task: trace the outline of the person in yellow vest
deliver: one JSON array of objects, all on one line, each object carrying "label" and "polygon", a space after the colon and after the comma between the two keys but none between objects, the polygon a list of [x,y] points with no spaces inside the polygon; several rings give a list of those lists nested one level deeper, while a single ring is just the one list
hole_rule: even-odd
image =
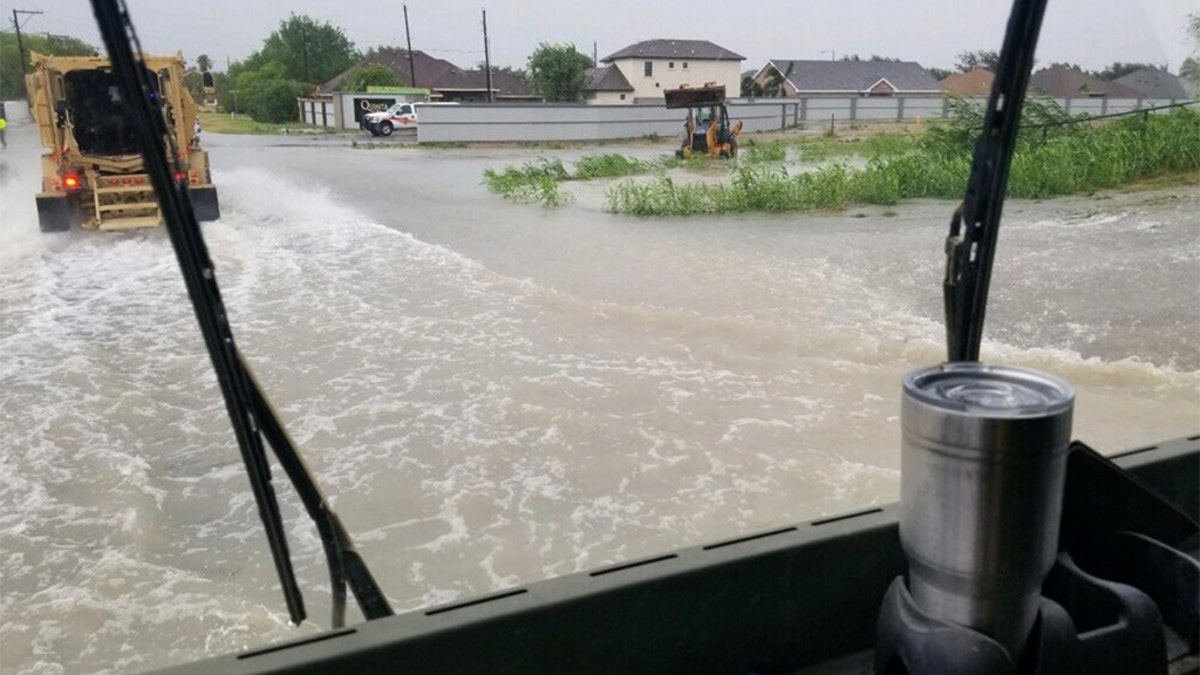
[{"label": "person in yellow vest", "polygon": [[0,111],[0,147],[7,148],[7,145],[5,137],[5,131],[7,124],[4,114]]}]

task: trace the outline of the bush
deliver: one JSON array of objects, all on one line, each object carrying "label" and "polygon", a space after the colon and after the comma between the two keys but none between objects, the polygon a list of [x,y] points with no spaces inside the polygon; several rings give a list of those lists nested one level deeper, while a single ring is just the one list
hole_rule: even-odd
[{"label": "bush", "polygon": [[306,86],[292,80],[269,80],[257,84],[248,94],[245,109],[255,120],[260,122],[281,123],[294,121],[298,119],[297,99],[307,92]]}]

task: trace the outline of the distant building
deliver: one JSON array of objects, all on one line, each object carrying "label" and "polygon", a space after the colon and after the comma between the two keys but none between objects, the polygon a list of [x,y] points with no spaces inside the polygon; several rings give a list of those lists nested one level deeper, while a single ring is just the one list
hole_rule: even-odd
[{"label": "distant building", "polygon": [[1062,65],[1054,65],[1032,74],[1029,83],[1030,93],[1039,93],[1059,98],[1098,97],[1125,98],[1136,98],[1140,95],[1134,90],[1120,83],[1106,81],[1087,74],[1077,69]]},{"label": "distant building", "polygon": [[[700,86],[710,81],[725,86],[728,96],[737,97],[740,91],[740,69],[744,57],[706,40],[656,39],[640,42],[615,52],[600,61],[617,72],[594,73],[584,92],[590,101],[600,102],[601,94],[609,102],[647,102],[662,101],[664,89],[676,88],[682,85]],[[618,90],[611,87],[621,87],[621,78],[632,90]]]},{"label": "distant building", "polygon": [[1180,77],[1171,74],[1165,70],[1154,68],[1146,68],[1128,74],[1113,81],[1135,91],[1140,95],[1148,98],[1163,99],[1189,99],[1190,97]]},{"label": "distant building", "polygon": [[808,60],[793,60],[773,59],[761,68],[753,79],[768,92],[781,84],[781,94],[786,97],[807,96],[934,96],[942,94],[941,83],[916,62]]},{"label": "distant building", "polygon": [[[487,74],[483,69],[464,70],[450,62],[430,56],[422,51],[414,50],[411,54],[405,49],[389,49],[379,50],[319,87],[319,94],[328,95],[342,90],[342,83],[355,71],[365,66],[379,64],[389,68],[396,74],[403,86],[430,89],[430,98],[436,101],[487,101]],[[509,74],[493,68],[492,77],[492,97],[495,102],[540,100],[524,82]]]},{"label": "distant building", "polygon": [[994,73],[986,69],[976,69],[963,73],[954,73],[941,81],[942,90],[947,94],[958,97],[977,97],[990,95],[994,80]]},{"label": "distant building", "polygon": [[584,88],[585,100],[590,103],[602,104],[621,103],[632,103],[633,95],[635,90],[616,65],[608,65],[601,67],[588,69],[587,73],[588,81]]}]

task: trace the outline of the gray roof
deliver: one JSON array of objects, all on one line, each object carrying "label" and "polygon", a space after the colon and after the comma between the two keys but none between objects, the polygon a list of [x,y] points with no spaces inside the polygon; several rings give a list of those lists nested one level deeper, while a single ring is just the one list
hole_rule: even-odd
[{"label": "gray roof", "polygon": [[[403,86],[410,87],[415,85],[411,80],[411,74],[414,70],[417,78],[415,86],[430,89],[435,92],[439,90],[456,90],[487,91],[486,74],[483,70],[464,70],[447,61],[433,57],[419,50],[411,51],[412,65],[411,70],[409,65],[410,53],[405,48],[379,48],[370,57],[364,59],[319,87],[320,94],[328,94],[340,90],[343,82],[358,69],[373,64],[380,64],[392,69]],[[493,67],[492,88],[499,96],[518,97],[533,97],[531,89],[522,81]]]},{"label": "gray roof", "polygon": [[1178,99],[1185,99],[1190,98],[1179,77],[1160,69],[1152,68],[1138,70],[1116,79],[1114,82],[1124,85],[1144,96],[1155,98]]},{"label": "gray roof", "polygon": [[1116,98],[1135,98],[1139,95],[1132,89],[1121,84],[1096,78],[1074,68],[1061,64],[1054,64],[1031,75],[1028,88],[1055,97],[1076,97],[1087,96],[1091,97],[1108,96]]},{"label": "gray roof", "polygon": [[614,65],[587,69],[588,81],[583,91],[603,91],[632,92],[634,89],[619,69]]},{"label": "gray roof", "polygon": [[941,91],[941,86],[937,79],[916,62],[862,61],[806,60],[792,60],[774,59],[770,63],[783,74],[798,92],[865,92],[882,79],[886,79],[898,92],[917,91]]},{"label": "gray roof", "polygon": [[616,52],[600,60],[606,63],[619,59],[632,58],[669,58],[699,60],[724,60],[743,61],[744,57],[706,40],[655,39],[637,43]]}]

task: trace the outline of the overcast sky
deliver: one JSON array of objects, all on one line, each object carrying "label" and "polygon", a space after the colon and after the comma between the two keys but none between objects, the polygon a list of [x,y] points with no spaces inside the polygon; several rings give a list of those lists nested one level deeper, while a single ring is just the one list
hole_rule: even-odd
[{"label": "overcast sky", "polygon": [[[539,42],[571,42],[590,56],[595,41],[601,58],[639,40],[655,38],[707,39],[746,57],[743,69],[757,68],[770,59],[817,59],[850,53],[876,54],[918,61],[924,66],[951,68],[959,51],[999,48],[1009,5],[1002,1],[916,0],[785,1],[781,0],[606,0],[585,2],[545,0],[411,0],[408,5],[413,47],[468,68],[484,59],[480,10],[486,7],[493,63],[522,67]],[[360,49],[381,45],[404,45],[404,22],[401,1],[279,0],[126,0],[142,40],[148,51],[172,53],[181,49],[189,59],[206,52],[221,69],[227,59],[238,60],[253,52],[291,11],[341,26]],[[1037,55],[1040,64],[1066,60],[1096,70],[1114,61],[1168,63],[1173,73],[1192,51],[1184,27],[1187,13],[1200,11],[1194,0],[1050,0]],[[2,0],[0,12],[7,29],[13,7],[45,12],[22,23],[25,31],[70,34],[100,44],[87,0]]]}]

